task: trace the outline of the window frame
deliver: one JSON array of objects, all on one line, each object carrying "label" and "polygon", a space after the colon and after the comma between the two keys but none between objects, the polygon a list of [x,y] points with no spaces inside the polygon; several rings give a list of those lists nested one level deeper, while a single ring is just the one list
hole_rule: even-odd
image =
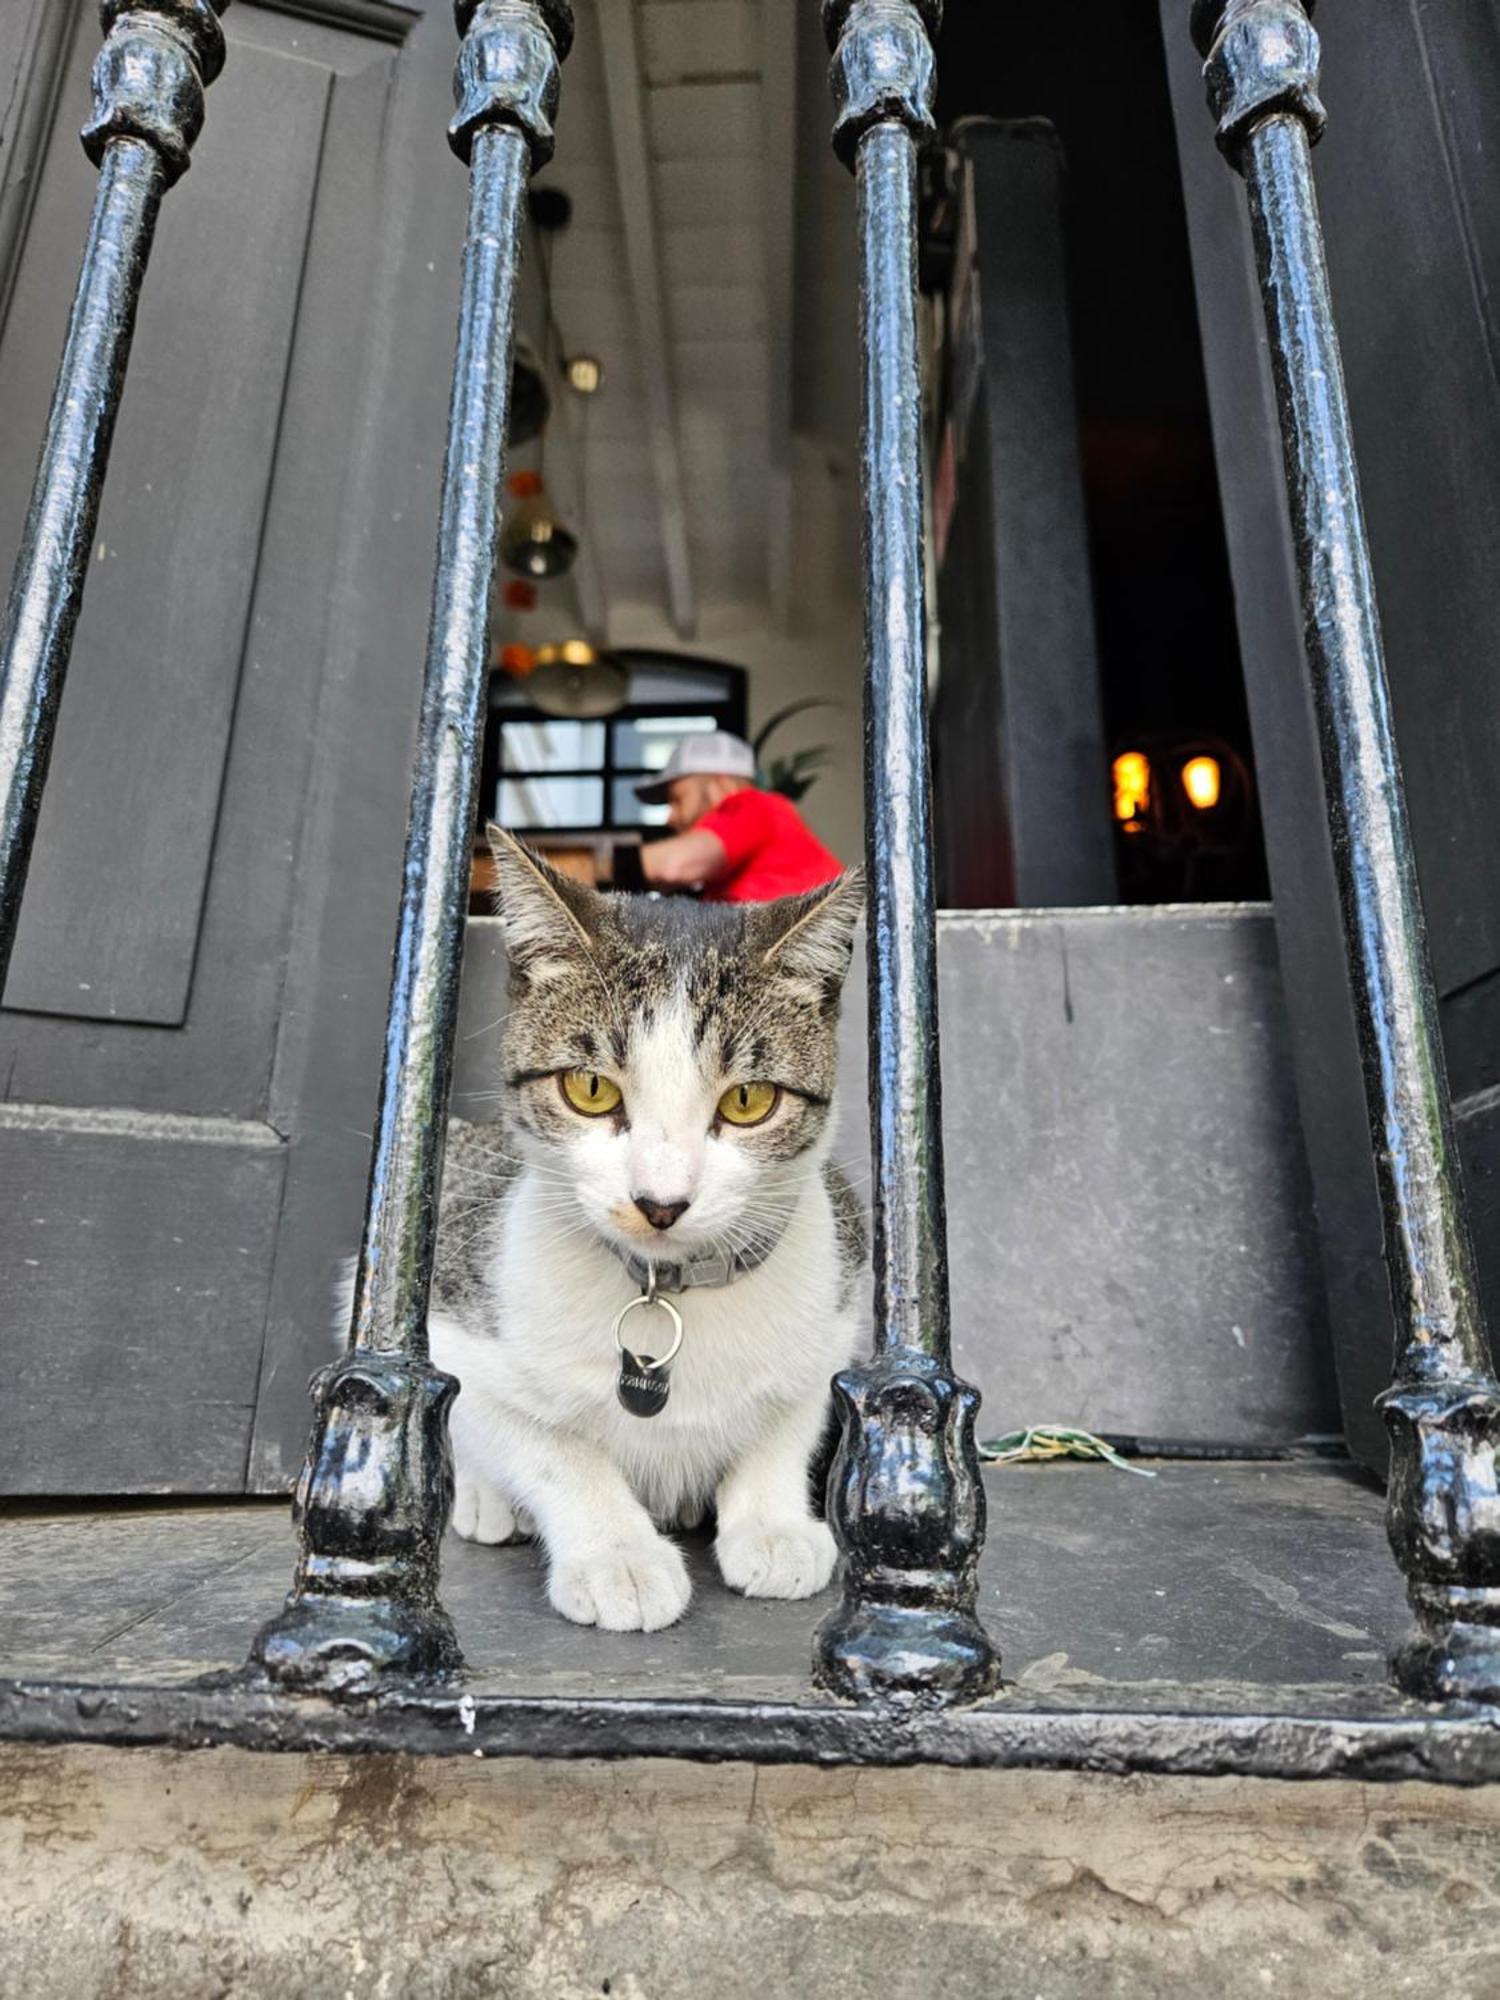
[{"label": "window frame", "polygon": [[[744,738],[747,732],[748,670],[732,663],[700,656],[663,654],[647,649],[618,650],[611,655],[630,672],[702,674],[711,672],[727,679],[725,696],[716,702],[702,699],[628,701],[610,716],[583,718],[604,723],[604,759],[599,765],[558,767],[544,772],[506,773],[501,764],[501,726],[510,723],[555,723],[564,719],[525,702],[489,703],[480,765],[476,833],[481,838],[488,823],[497,817],[498,789],[502,777],[601,779],[603,786],[604,817],[597,823],[570,825],[514,824],[505,829],[525,837],[643,839],[659,833],[660,828],[618,824],[614,817],[614,788],[617,780],[641,780],[654,775],[647,767],[619,764],[615,756],[615,724],[692,716],[709,718],[713,727]],[[524,680],[513,684],[524,690]]]}]

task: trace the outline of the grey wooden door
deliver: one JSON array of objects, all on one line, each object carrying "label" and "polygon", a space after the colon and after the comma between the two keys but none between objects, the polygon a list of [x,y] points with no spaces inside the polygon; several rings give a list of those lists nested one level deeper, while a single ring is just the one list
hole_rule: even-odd
[{"label": "grey wooden door", "polygon": [[[416,708],[461,241],[464,180],[443,139],[454,45],[450,9],[384,0],[307,0],[279,7],[238,2],[224,20],[231,47],[190,172],[164,203],[0,1030],[0,1490],[31,1493],[268,1490],[286,1482],[301,1456],[307,1371],[331,1350],[330,1265],[358,1234]],[[77,141],[98,34],[96,9],[78,4],[71,39],[55,29],[64,0],[18,0],[0,37],[0,77],[12,81],[0,168],[0,440],[0,562],[16,547],[95,180]]]}]

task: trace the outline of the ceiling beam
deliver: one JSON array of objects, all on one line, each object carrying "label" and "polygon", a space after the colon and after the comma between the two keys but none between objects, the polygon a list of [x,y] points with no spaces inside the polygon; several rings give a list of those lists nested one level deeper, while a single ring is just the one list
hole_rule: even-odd
[{"label": "ceiling beam", "polygon": [[632,302],[640,354],[671,620],[679,636],[689,638],[697,627],[697,608],[688,536],[684,478],[670,353],[654,183],[646,130],[642,75],[633,0],[599,0],[598,14],[612,148],[623,221]]},{"label": "ceiling beam", "polygon": [[767,587],[773,621],[784,628],[790,613],[795,522],[792,447],[794,334],[796,180],[796,92],[798,0],[761,0],[762,185],[768,375]]}]

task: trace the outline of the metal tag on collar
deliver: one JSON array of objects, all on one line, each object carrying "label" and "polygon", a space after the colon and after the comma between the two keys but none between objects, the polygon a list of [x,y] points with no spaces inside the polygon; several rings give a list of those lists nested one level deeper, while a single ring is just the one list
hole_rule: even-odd
[{"label": "metal tag on collar", "polygon": [[[643,1293],[628,1302],[614,1318],[613,1335],[620,1357],[617,1396],[623,1408],[635,1417],[648,1418],[658,1415],[666,1405],[670,1392],[670,1367],[683,1342],[683,1319],[677,1307],[658,1291],[654,1267],[649,1273]],[[661,1356],[639,1356],[626,1346],[623,1336],[624,1324],[630,1314],[642,1308],[653,1308],[666,1314],[672,1327],[672,1343]]]}]

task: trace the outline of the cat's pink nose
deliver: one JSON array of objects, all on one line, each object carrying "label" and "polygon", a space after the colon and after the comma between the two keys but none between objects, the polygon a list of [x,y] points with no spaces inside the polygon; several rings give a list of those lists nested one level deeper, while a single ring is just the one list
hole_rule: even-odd
[{"label": "cat's pink nose", "polygon": [[690,1201],[662,1202],[638,1195],[633,1198],[635,1206],[654,1228],[663,1231],[670,1228],[686,1211],[690,1205]]}]

